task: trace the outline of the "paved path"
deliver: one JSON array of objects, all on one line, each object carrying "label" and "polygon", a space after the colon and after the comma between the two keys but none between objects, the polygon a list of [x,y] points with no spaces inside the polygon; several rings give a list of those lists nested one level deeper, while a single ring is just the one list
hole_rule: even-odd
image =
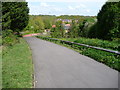
[{"label": "paved path", "polygon": [[54,44],[50,42],[41,40],[34,37],[25,37],[32,50],[34,67],[35,75],[35,81],[36,79],[35,87],[38,88],[117,88],[118,86],[118,72],[110,68],[103,64],[99,63],[92,59],[82,55],[70,49]]}]

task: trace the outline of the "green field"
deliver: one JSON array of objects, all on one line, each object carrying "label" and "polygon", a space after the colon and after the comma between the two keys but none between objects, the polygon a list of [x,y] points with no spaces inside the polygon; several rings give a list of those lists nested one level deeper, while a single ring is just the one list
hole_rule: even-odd
[{"label": "green field", "polygon": [[20,41],[20,43],[18,43],[10,47],[5,47],[3,48],[2,59],[2,87],[5,88],[32,88],[33,86],[33,67],[31,53],[30,49],[25,41],[21,38]]}]

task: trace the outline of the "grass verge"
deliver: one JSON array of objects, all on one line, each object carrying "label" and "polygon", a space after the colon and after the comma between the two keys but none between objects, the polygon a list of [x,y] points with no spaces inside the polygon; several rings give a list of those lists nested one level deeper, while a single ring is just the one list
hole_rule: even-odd
[{"label": "grass verge", "polygon": [[20,43],[18,43],[10,47],[5,47],[3,48],[2,57],[2,88],[32,88],[33,82],[33,67],[31,53],[29,48],[26,42],[21,38],[20,41]]},{"label": "grass verge", "polygon": [[85,38],[81,37],[82,38],[59,38],[60,40],[64,40],[78,43],[85,44],[89,45],[103,48],[113,50],[120,51],[120,42],[116,42],[104,40],[96,39]]},{"label": "grass verge", "polygon": [[0,90],[2,89],[2,36],[0,36]]}]

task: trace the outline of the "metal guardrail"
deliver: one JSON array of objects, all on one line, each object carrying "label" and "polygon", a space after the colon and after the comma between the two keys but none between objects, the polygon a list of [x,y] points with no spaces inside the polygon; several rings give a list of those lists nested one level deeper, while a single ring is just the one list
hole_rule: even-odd
[{"label": "metal guardrail", "polygon": [[[120,52],[112,50],[102,48],[93,46],[88,45],[84,44],[77,43],[68,41],[56,39],[52,38],[43,37],[41,38],[51,39],[52,40],[64,42],[77,45],[81,46],[85,46],[86,47],[95,49],[104,51],[117,54],[120,55]],[[40,37],[40,36],[39,35],[39,37]]]}]

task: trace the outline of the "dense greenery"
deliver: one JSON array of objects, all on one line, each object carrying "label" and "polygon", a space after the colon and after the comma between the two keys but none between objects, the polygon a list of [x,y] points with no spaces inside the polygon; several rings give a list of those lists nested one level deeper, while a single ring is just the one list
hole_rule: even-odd
[{"label": "dense greenery", "polygon": [[99,13],[98,13],[97,17],[98,21],[91,29],[89,34],[91,34],[88,36],[93,37],[94,37],[102,39],[113,40],[119,38],[120,38],[120,2],[106,2],[103,6]]},{"label": "dense greenery", "polygon": [[29,18],[28,16],[29,10],[27,4],[27,2],[2,2],[2,31],[3,35],[2,36],[3,40],[3,44],[6,45],[12,45],[18,41],[17,34],[18,36],[20,31],[21,31],[27,26]]},{"label": "dense greenery", "polygon": [[[30,18],[29,23],[27,27],[26,26],[25,31],[33,32],[42,33],[43,31],[43,34],[45,30],[50,30],[50,31],[49,35],[50,33],[52,37],[81,37],[79,36],[83,37],[87,37],[88,36],[88,32],[91,25],[92,26],[96,21],[96,17],[90,16],[77,16],[73,15],[69,16],[68,15],[58,16],[42,15],[31,15],[29,16]],[[69,32],[66,33],[65,27],[64,29],[65,24],[70,24],[70,28],[71,27],[69,31]],[[62,22],[65,20],[71,20],[71,22],[66,22],[68,21]],[[56,27],[52,28],[52,25],[56,25]]]},{"label": "dense greenery", "polygon": [[45,29],[51,29],[52,25],[53,24],[56,17],[55,16],[43,15],[29,15],[29,22],[27,26],[24,30],[25,31],[27,31],[36,33],[40,33],[44,32]]},{"label": "dense greenery", "polygon": [[[21,35],[18,33],[20,32],[27,26],[29,18],[28,14],[29,10],[27,6],[27,2],[2,2],[2,18],[0,16],[0,22],[1,20],[2,19],[2,46],[0,46],[0,49],[3,48],[2,51],[3,49],[2,54],[0,51],[0,55],[2,55],[2,59],[1,61],[0,59],[0,64],[2,60],[2,86],[4,88],[32,88],[33,82],[33,69],[31,54],[27,44],[26,43],[23,39],[19,39],[21,38],[17,36]],[[16,1],[14,0],[9,0],[12,1]],[[1,7],[0,9],[1,11]],[[1,21],[0,24],[1,25]],[[1,27],[0,28],[1,30]]]},{"label": "dense greenery", "polygon": [[2,42],[4,46],[11,46],[19,42],[19,38],[15,35],[14,36],[13,31],[8,29],[7,31],[2,31],[2,39],[3,37]]},{"label": "dense greenery", "polygon": [[26,27],[28,23],[28,18],[29,20],[28,16],[29,10],[27,6],[27,2],[2,2],[2,29],[5,30],[10,29],[14,31],[17,31],[18,32],[22,30]]},{"label": "dense greenery", "polygon": [[33,82],[33,78],[31,77],[33,77],[32,73],[33,75],[33,70],[32,59],[30,50],[26,42],[22,39],[20,39],[20,43],[18,43],[14,45],[11,47],[9,46],[8,48],[8,46],[3,48],[2,57],[2,87],[5,88],[32,88]]},{"label": "dense greenery", "polygon": [[[120,64],[120,55],[115,54],[103,51],[90,48],[83,46],[81,46],[73,44],[63,42],[58,40],[59,41],[51,39],[50,39],[43,37],[39,37],[38,35],[39,38],[53,42],[57,43],[58,44],[63,45],[69,48],[73,49],[81,54],[88,56],[98,61],[107,65],[112,68],[116,69],[116,70],[120,71],[120,66],[119,68]],[[108,44],[106,40],[106,42],[103,41],[103,43],[107,43],[104,45],[107,45]],[[88,40],[87,38],[86,41]],[[98,45],[99,47],[99,42]],[[64,40],[63,38],[62,40]],[[92,39],[91,41],[93,41]],[[85,38],[84,39],[85,41]],[[97,43],[96,44],[97,46]]]},{"label": "dense greenery", "polygon": [[85,44],[98,47],[109,49],[114,50],[118,51],[116,50],[120,51],[120,42],[118,43],[119,42],[115,42],[104,40],[96,39],[82,38],[59,38],[60,40],[64,40],[78,43]]},{"label": "dense greenery", "polygon": [[[120,2],[106,2],[103,6],[99,13],[98,13],[97,17],[95,16],[88,16],[70,15],[53,16],[47,15],[32,15],[29,17],[39,18],[37,17],[41,18],[41,20],[37,19],[40,21],[39,24],[42,27],[38,28],[36,26],[37,30],[35,31],[40,32],[44,32],[44,29],[49,29],[50,31],[50,35],[55,38],[63,37],[70,38],[84,37],[89,38],[96,38],[106,40],[120,40]],[[64,27],[65,24],[70,24],[70,28],[66,31],[66,29]],[[52,25],[56,25],[56,27],[53,27],[52,29]],[[32,20],[29,22],[34,22],[35,18],[34,20]],[[71,20],[72,21],[67,21],[67,20]],[[59,22],[59,26],[58,24]]]},{"label": "dense greenery", "polygon": [[72,19],[73,20],[78,19],[76,20],[82,19],[82,20],[86,19],[90,21],[94,21],[93,22],[95,21],[90,18],[96,18],[96,16],[86,16],[74,15],[60,15],[62,16],[58,16],[57,19]]},{"label": "dense greenery", "polygon": [[120,7],[118,6],[120,3],[120,2],[106,2],[106,3],[102,8],[100,12],[99,12],[97,17],[98,19],[98,35],[97,33],[98,37],[98,38],[107,39],[119,38],[118,37],[120,38],[120,30],[118,29],[120,21]]},{"label": "dense greenery", "polygon": [[58,38],[64,37],[64,32],[65,34],[64,29],[62,23],[62,21],[56,21],[55,26],[57,27],[52,28],[51,31],[51,37],[55,37],[57,38],[60,37]]},{"label": "dense greenery", "polygon": [[0,35],[0,89],[2,89],[2,44],[1,46],[2,42],[2,37]]}]

